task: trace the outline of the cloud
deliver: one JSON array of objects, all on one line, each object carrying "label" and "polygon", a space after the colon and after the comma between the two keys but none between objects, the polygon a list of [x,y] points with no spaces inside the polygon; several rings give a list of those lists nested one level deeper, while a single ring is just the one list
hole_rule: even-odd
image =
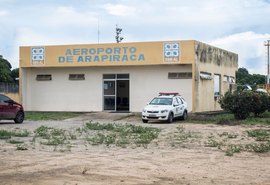
[{"label": "cloud", "polygon": [[238,63],[239,67],[243,67],[248,68],[249,72],[252,73],[258,73],[265,74],[266,68],[265,70],[266,64],[266,49],[264,45],[265,41],[270,38],[270,34],[267,33],[263,34],[257,33],[250,31],[248,32],[238,33],[230,35],[210,41],[210,44],[216,46],[220,47],[224,49],[229,50],[238,54]]},{"label": "cloud", "polygon": [[0,17],[8,15],[8,11],[4,10],[0,10]]},{"label": "cloud", "polygon": [[46,15],[42,16],[43,22],[47,25],[55,27],[68,26],[82,26],[82,27],[91,25],[92,23],[97,24],[98,16],[93,13],[89,12],[83,12],[85,11],[80,12],[76,11],[74,7],[68,6],[61,6],[52,9],[50,14],[45,16]]},{"label": "cloud", "polygon": [[109,14],[117,16],[124,16],[131,15],[135,13],[135,9],[134,7],[130,7],[122,4],[115,4],[117,5],[109,4],[105,4],[104,7],[104,9],[108,11]]}]

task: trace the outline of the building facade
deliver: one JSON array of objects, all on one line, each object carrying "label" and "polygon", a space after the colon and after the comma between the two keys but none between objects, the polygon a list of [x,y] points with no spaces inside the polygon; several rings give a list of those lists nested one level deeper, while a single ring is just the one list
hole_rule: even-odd
[{"label": "building facade", "polygon": [[235,73],[238,67],[238,58],[237,54],[221,49],[193,40],[187,41],[171,41],[126,43],[100,44],[68,45],[42,46],[24,46],[20,47],[20,95],[21,101],[26,111],[77,111],[81,112],[100,111],[123,111],[140,112],[149,101],[160,92],[179,92],[187,101],[189,111],[197,112],[221,110],[217,99],[228,90],[231,83],[234,83],[235,77]]}]

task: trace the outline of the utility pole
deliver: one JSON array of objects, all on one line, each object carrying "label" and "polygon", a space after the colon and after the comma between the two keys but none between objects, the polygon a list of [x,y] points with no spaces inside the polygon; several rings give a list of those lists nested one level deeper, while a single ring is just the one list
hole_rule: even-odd
[{"label": "utility pole", "polygon": [[269,52],[270,46],[270,40],[266,40],[268,41],[265,41],[264,46],[268,47],[267,48],[267,69],[266,84],[268,90],[270,87],[270,55],[269,57],[270,53],[270,50]]},{"label": "utility pole", "polygon": [[118,28],[118,25],[116,25],[116,34],[115,38],[117,43],[119,43],[125,38],[118,36],[121,34],[122,30],[122,28]]}]

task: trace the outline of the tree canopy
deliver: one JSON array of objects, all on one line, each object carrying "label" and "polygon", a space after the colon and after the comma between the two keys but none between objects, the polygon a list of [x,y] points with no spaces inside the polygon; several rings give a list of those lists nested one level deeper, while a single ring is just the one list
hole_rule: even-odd
[{"label": "tree canopy", "polygon": [[0,55],[0,82],[3,82],[12,83],[16,82],[16,78],[20,77],[19,76],[19,70],[18,68],[11,70],[12,68],[11,64],[4,58],[2,57],[4,56]]},{"label": "tree canopy", "polygon": [[265,84],[265,75],[255,74],[249,74],[248,70],[245,68],[239,68],[237,72],[236,73],[236,83],[240,85],[247,85],[245,84],[252,85]]}]

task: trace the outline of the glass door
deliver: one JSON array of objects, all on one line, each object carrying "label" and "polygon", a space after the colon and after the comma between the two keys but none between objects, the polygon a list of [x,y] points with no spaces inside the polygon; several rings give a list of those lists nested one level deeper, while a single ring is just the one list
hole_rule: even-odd
[{"label": "glass door", "polygon": [[104,100],[104,110],[108,110],[115,111],[116,109],[116,81],[114,80],[104,80],[103,84]]}]

